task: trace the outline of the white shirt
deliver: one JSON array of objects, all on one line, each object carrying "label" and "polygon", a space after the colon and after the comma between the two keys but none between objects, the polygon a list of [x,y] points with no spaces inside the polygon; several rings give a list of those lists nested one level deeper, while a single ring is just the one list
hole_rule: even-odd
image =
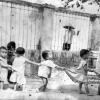
[{"label": "white shirt", "polygon": [[51,69],[56,67],[57,65],[52,62],[54,61],[48,60],[41,62],[41,66],[39,66],[38,72],[38,76],[42,76],[43,77],[48,78],[49,74],[51,74]]},{"label": "white shirt", "polygon": [[73,30],[65,30],[64,40],[64,44],[65,43],[71,44],[72,42],[73,35],[75,35],[75,31]]},{"label": "white shirt", "polygon": [[26,58],[25,58],[22,56],[18,57],[15,57],[13,64],[13,67],[17,72],[22,73],[24,74],[25,68],[25,66]]},{"label": "white shirt", "polygon": [[22,56],[18,57],[15,57],[12,68],[17,71],[15,73],[14,71],[11,75],[10,80],[12,82],[17,82],[19,84],[26,84],[26,80],[24,75],[25,67],[25,63],[27,59]]}]

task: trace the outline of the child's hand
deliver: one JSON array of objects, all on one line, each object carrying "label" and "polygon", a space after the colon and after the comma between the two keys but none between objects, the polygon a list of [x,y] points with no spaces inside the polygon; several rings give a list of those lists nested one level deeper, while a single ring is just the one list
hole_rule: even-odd
[{"label": "child's hand", "polygon": [[10,65],[8,65],[8,69],[11,70],[12,70],[12,66]]},{"label": "child's hand", "polygon": [[57,67],[59,66],[55,67],[59,70],[65,70],[65,68],[63,67]]}]

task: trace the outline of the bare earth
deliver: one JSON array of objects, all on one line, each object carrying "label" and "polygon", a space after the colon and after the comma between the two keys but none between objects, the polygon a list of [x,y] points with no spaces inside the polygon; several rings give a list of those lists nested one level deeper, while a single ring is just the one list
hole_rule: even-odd
[{"label": "bare earth", "polygon": [[[38,78],[33,78],[35,79],[31,78],[32,79],[27,78],[27,85],[24,91],[14,91],[14,90],[9,88],[4,90],[0,90],[0,100],[100,100],[100,96],[97,95],[97,85],[89,85],[90,93],[91,91],[91,96],[88,96],[84,93],[85,94],[79,94],[78,91],[78,85],[77,83],[73,83],[70,79],[64,72],[60,72],[60,74],[56,72],[57,73],[52,76],[54,77],[49,80],[48,89],[47,88],[46,92],[40,92],[36,93],[35,90],[35,88],[38,88],[42,83],[40,79]],[[84,91],[85,92],[84,87],[83,85],[83,93]]]}]

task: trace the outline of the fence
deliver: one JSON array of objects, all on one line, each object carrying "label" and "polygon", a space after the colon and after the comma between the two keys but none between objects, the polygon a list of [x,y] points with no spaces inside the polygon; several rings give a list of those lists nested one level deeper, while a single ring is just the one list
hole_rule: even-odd
[{"label": "fence", "polygon": [[[7,46],[5,45],[10,41],[15,41],[18,48],[20,45],[29,51],[26,54],[27,58],[34,60],[38,62],[40,57],[40,52],[41,51],[37,50],[37,46],[40,44],[42,48],[42,50],[47,49],[53,50],[53,58],[54,60],[57,64],[67,66],[67,65],[70,66],[70,62],[71,64],[71,66],[80,61],[75,59],[79,59],[79,54],[68,54],[69,52],[64,51],[63,53],[62,50],[64,39],[65,30],[62,26],[70,24],[75,27],[75,29],[80,31],[79,35],[74,36],[72,42],[70,51],[75,51],[79,52],[80,49],[85,48],[90,48],[91,46],[91,42],[93,45],[97,44],[94,42],[94,43],[90,41],[92,40],[95,41],[100,40],[96,38],[99,37],[100,37],[99,33],[100,31],[99,26],[98,29],[98,31],[96,31],[97,29],[95,21],[91,21],[90,19],[91,15],[89,14],[85,14],[77,12],[73,12],[62,8],[56,8],[48,5],[44,5],[34,4],[26,2],[19,0],[0,0],[0,46],[3,45]],[[25,72],[31,73],[35,72],[37,69],[37,67],[35,71],[30,65],[26,70],[28,70]],[[97,37],[91,39],[91,37],[94,31],[95,31],[96,35],[98,33]],[[98,26],[100,25],[100,23],[98,23]],[[72,61],[74,62],[71,63],[71,60]],[[68,59],[69,57],[70,59],[70,60]]]}]

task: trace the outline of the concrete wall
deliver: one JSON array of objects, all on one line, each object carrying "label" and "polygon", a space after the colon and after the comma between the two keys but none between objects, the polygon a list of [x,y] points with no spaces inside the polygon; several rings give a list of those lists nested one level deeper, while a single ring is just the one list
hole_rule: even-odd
[{"label": "concrete wall", "polygon": [[91,43],[91,47],[94,51],[98,51],[100,46],[100,18],[95,18],[95,19],[91,21],[92,28],[91,35],[91,41],[90,39]]},{"label": "concrete wall", "polygon": [[[90,21],[90,15],[77,12],[74,12],[68,11],[62,8],[54,8],[50,6],[50,7],[47,5],[44,6],[44,5],[29,4],[17,1],[16,2],[12,0],[6,0],[8,1],[12,1],[12,3],[10,2],[0,2],[0,46],[2,45],[6,46],[7,43],[12,40],[16,42],[17,46],[17,47],[21,46],[25,48],[27,52],[26,53],[26,57],[34,61],[39,62],[41,61],[40,52],[41,54],[41,49],[43,50],[48,49],[53,51],[53,60],[58,64],[61,66],[69,66],[78,65],[79,61],[79,50],[83,48],[90,48],[92,43],[92,48],[98,48],[100,42],[99,41],[99,36],[100,28],[99,30],[100,22],[99,18],[98,18],[94,21]],[[65,31],[63,27],[64,25],[68,25],[66,24],[72,24],[76,29],[80,31],[80,33],[78,36],[74,36],[72,43],[71,51],[70,52],[62,51],[63,39]],[[27,75],[35,73],[37,73],[37,71],[38,67],[34,67],[29,65],[27,65],[26,70]],[[78,54],[76,53],[72,53],[74,52],[78,52]],[[95,32],[95,36],[94,34]]]}]

